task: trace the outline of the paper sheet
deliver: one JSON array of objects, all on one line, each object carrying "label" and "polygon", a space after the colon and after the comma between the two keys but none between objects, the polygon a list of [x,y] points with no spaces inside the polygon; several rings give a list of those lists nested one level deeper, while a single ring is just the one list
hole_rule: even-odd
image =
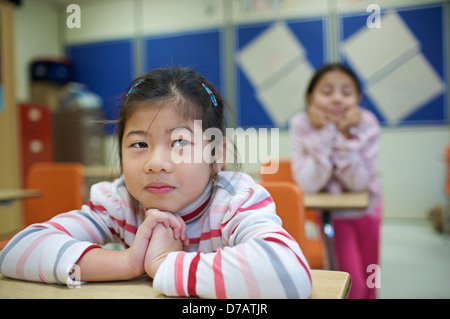
[{"label": "paper sheet", "polygon": [[285,74],[273,85],[260,90],[257,96],[259,100],[269,115],[270,115],[276,126],[283,127],[287,125],[291,116],[305,107],[305,93],[307,85],[315,70],[307,60],[298,60],[292,68],[289,68],[289,72]]},{"label": "paper sheet", "polygon": [[390,13],[381,18],[381,28],[377,29],[372,29],[364,27],[348,38],[344,44],[342,50],[353,68],[357,70],[362,80],[366,81],[379,72],[394,62],[399,65],[406,59],[420,51],[420,44],[401,18],[395,13]]},{"label": "paper sheet", "polygon": [[261,34],[240,51],[237,58],[239,64],[249,79],[253,86],[258,87],[282,69],[287,64],[295,60],[303,57],[305,51],[292,32],[285,23],[276,23]]},{"label": "paper sheet", "polygon": [[381,80],[367,88],[367,92],[369,96],[377,105],[387,120],[394,124],[443,93],[445,89],[444,84],[429,62],[425,59],[424,55],[420,53],[413,57],[393,71]]}]

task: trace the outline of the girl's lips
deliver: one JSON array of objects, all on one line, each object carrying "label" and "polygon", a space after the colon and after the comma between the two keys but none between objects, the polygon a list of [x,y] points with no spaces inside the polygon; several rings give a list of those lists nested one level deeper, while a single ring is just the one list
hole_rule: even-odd
[{"label": "girl's lips", "polygon": [[335,115],[340,115],[344,113],[344,110],[342,109],[333,109],[332,108],[331,113]]},{"label": "girl's lips", "polygon": [[159,183],[153,183],[148,185],[145,189],[149,192],[153,194],[159,194],[157,195],[166,194],[174,190],[174,187],[165,183],[161,183],[157,182]]}]

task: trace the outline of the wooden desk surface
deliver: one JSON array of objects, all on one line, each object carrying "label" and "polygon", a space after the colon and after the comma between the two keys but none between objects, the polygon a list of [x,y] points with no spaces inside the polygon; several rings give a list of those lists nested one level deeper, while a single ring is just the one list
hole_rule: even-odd
[{"label": "wooden desk surface", "polygon": [[42,194],[40,190],[22,189],[0,189],[0,203],[2,202],[6,202],[14,200],[24,199],[28,198],[37,197],[41,196]]},{"label": "wooden desk surface", "polygon": [[310,299],[346,299],[350,290],[351,286],[351,276],[346,272],[339,271],[319,270],[311,270],[311,274],[313,285],[312,293],[311,294]]},{"label": "wooden desk surface", "polygon": [[[22,298],[32,299],[37,298],[78,299],[104,298],[111,299],[119,298],[122,299],[141,299],[170,298],[153,289],[152,284],[152,280],[146,275],[131,281],[115,282],[87,283],[80,286],[80,288],[69,288],[66,286],[53,284],[51,285],[41,283],[21,281],[7,278],[0,274],[0,299],[7,298],[19,299]],[[312,270],[311,274],[313,282],[313,290],[310,299],[339,299],[346,298],[351,285],[351,278],[349,274],[344,272],[319,270]]]},{"label": "wooden desk surface", "polygon": [[108,180],[110,179],[114,179],[120,176],[121,175],[120,170],[121,169],[117,167],[99,166],[84,166],[84,174],[86,178],[96,178]]},{"label": "wooden desk surface", "polygon": [[329,193],[304,193],[304,202],[305,208],[309,209],[328,210],[348,210],[355,209],[355,210],[367,208],[369,201],[369,196],[368,192],[356,192],[354,193],[331,194]]}]

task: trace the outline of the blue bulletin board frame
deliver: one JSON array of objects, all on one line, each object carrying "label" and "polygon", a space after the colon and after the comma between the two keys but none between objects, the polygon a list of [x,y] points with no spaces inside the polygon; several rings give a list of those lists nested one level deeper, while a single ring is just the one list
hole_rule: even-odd
[{"label": "blue bulletin board frame", "polygon": [[223,32],[222,28],[215,28],[211,29],[153,36],[148,36],[144,38],[144,65],[146,72],[157,68],[173,66],[178,66],[189,67],[209,80],[224,97],[224,94],[223,57],[222,43],[223,39]]},{"label": "blue bulletin board frame", "polygon": [[[116,120],[118,110],[120,109],[121,99],[128,86],[134,78],[134,41],[130,39],[125,39],[121,40],[109,41],[77,45],[73,45],[66,47],[66,53],[72,60],[74,64],[74,75],[75,81],[86,84],[88,89],[98,94],[103,100],[103,112],[106,120]],[[105,130],[109,134],[114,134],[114,127],[110,126],[106,126]]]},{"label": "blue bulletin board frame", "polygon": [[[235,63],[235,70],[236,84],[235,88],[237,108],[236,107],[237,119],[237,126],[244,127],[265,127],[267,128],[278,127],[257,98],[256,90],[237,63]],[[302,19],[288,20],[283,21],[301,44],[305,50],[307,59],[315,70],[327,61],[327,53],[326,18],[321,16]],[[269,22],[250,24],[235,25],[235,57],[250,42],[279,21],[269,21]],[[287,125],[281,128],[286,129]],[[300,104],[298,112],[301,108]]]},{"label": "blue bulletin board frame", "polygon": [[[445,88],[442,94],[421,106],[400,120],[399,122],[393,123],[383,116],[382,112],[367,94],[366,88],[367,83],[363,81],[361,83],[363,94],[361,105],[373,112],[383,126],[442,125],[449,124],[448,107],[448,94],[449,86],[447,70],[448,59],[448,54],[446,44],[448,40],[449,32],[445,30],[449,28],[449,22],[446,18],[446,14],[449,4],[447,4],[407,7],[402,7],[386,10],[381,9],[381,16],[391,12],[396,12],[412,33],[420,45],[420,51],[445,84]],[[368,13],[341,14],[339,17],[340,29],[339,41],[340,49],[344,41],[363,28],[367,28],[366,24]],[[353,67],[341,50],[340,55],[341,62]],[[355,73],[361,78],[357,69],[354,69]],[[393,71],[391,70],[385,70],[384,73]]]}]

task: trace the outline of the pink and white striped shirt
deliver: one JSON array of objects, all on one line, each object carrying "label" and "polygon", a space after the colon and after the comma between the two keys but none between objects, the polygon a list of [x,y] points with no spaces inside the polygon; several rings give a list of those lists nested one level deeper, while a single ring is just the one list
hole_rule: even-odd
[{"label": "pink and white striped shirt", "polygon": [[[319,129],[311,124],[305,112],[298,113],[290,120],[290,135],[292,151],[292,175],[303,191],[312,193],[324,190],[333,193],[339,193],[347,191],[359,191],[368,190],[371,194],[369,206],[365,213],[377,215],[381,214],[381,184],[376,171],[376,158],[379,147],[380,133],[380,126],[375,116],[368,110],[361,108],[361,122],[357,126],[350,128],[351,139],[347,139],[338,131],[335,123],[330,123]],[[333,218],[348,218],[361,217],[361,212],[346,211],[333,214]]]},{"label": "pink and white striped shirt", "polygon": [[[214,185],[210,184],[199,198],[177,213],[185,220],[190,244],[184,251],[170,253],[158,270],[153,281],[154,288],[169,296],[196,296],[206,298],[307,298],[311,291],[311,278],[308,264],[298,244],[281,226],[281,220],[276,214],[273,200],[267,191],[246,174],[235,172],[221,172]],[[79,210],[61,214],[46,222],[32,225],[16,235],[0,254],[0,272],[6,276],[24,280],[66,284],[70,267],[90,249],[111,242],[123,242],[127,248],[132,244],[138,227],[142,223],[144,214],[135,214],[122,177],[112,182],[102,182],[91,187],[91,200]]]}]

